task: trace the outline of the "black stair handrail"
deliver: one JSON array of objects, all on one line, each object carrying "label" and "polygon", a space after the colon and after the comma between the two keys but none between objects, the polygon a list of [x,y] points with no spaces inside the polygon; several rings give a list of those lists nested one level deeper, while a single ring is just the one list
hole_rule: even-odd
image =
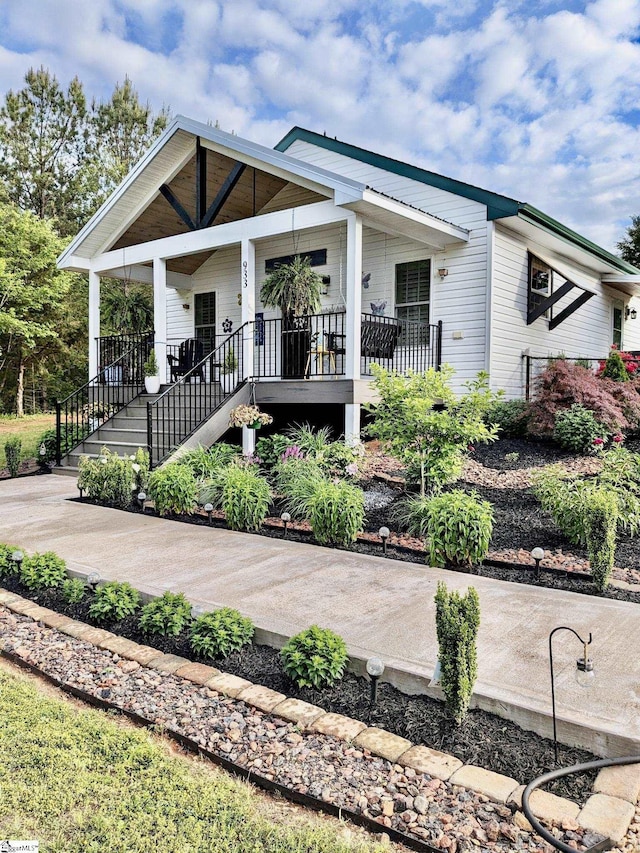
[{"label": "black stair handrail", "polygon": [[97,375],[92,378],[61,401],[56,400],[56,464],[61,466],[62,456],[68,454],[83,442],[90,435],[131,402],[141,391],[144,386],[144,366],[154,342],[147,337],[135,341],[134,345],[110,364],[100,369]]},{"label": "black stair handrail", "polygon": [[[147,403],[147,446],[151,469],[160,464],[227,400],[244,382],[244,349],[243,344],[244,334],[251,324],[246,323],[241,326],[154,400]],[[215,381],[213,373],[216,369],[220,371],[219,381]],[[227,370],[235,361],[235,371]]]}]

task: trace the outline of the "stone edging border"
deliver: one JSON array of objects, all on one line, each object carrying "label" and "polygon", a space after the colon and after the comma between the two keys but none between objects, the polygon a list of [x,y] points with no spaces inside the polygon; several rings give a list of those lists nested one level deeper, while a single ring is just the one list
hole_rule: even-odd
[{"label": "stone edging border", "polygon": [[[303,730],[332,736],[366,750],[391,762],[473,791],[516,810],[515,821],[525,830],[534,831],[521,810],[524,787],[513,778],[473,765],[467,765],[453,756],[411,742],[399,736],[342,715],[326,712],[321,708],[211,667],[134,642],[107,631],[57,613],[0,587],[0,603],[10,610],[82,641],[87,642],[151,669],[180,677],[298,725]],[[538,819],[552,823],[572,821],[617,843],[625,836],[635,813],[635,806],[640,796],[640,764],[600,769],[594,784],[593,793],[582,808],[568,799],[536,789],[529,800],[532,812]]]}]

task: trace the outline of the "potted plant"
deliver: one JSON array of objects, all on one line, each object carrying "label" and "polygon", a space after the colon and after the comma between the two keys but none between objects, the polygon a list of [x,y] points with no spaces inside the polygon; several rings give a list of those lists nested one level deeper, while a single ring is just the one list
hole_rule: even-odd
[{"label": "potted plant", "polygon": [[296,255],[290,262],[277,266],[266,278],[261,286],[260,297],[264,307],[279,308],[283,316],[282,335],[282,376],[290,378],[304,375],[304,369],[310,346],[310,330],[308,316],[318,312],[321,302],[322,277],[311,268],[310,259],[304,256]]},{"label": "potted plant", "polygon": [[145,382],[145,389],[148,394],[157,394],[160,389],[160,383],[159,370],[155,350],[151,349],[148,359],[144,362],[143,371]]},{"label": "potted plant", "polygon": [[273,422],[273,418],[266,413],[260,411],[259,407],[255,405],[241,404],[232,409],[230,413],[229,422],[229,427],[247,427],[251,429],[258,429]]},{"label": "potted plant", "polygon": [[234,390],[237,383],[237,375],[238,361],[233,348],[230,348],[224,357],[220,371],[220,378],[222,389],[225,394],[229,394]]}]

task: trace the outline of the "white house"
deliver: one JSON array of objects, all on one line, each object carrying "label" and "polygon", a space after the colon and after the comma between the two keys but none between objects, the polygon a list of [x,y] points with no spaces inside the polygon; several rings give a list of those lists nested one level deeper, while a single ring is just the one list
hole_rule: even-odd
[{"label": "white house", "polygon": [[[62,403],[62,424],[75,423],[77,440],[87,437],[86,402],[104,398],[118,442],[126,448],[140,443],[141,431],[156,463],[182,443],[221,435],[229,407],[250,395],[263,405],[343,405],[346,437],[360,435],[360,405],[371,397],[369,376],[372,362],[406,371],[448,362],[455,367],[458,386],[485,369],[494,389],[503,388],[509,397],[523,396],[537,358],[563,353],[568,357],[602,357],[613,343],[630,350],[640,350],[640,271],[528,204],[296,127],[273,150],[184,117],[177,117],[59,259],[59,267],[89,273],[90,388]],[[100,279],[105,276],[150,283],[154,296],[154,343],[165,393],[158,399],[140,396],[140,372],[131,347],[145,345],[100,337]],[[308,256],[326,284],[319,315],[294,321],[260,305],[260,283],[273,266],[297,254]],[[87,453],[107,439],[104,428],[83,443]],[[244,429],[244,448],[253,447],[253,432]]]}]

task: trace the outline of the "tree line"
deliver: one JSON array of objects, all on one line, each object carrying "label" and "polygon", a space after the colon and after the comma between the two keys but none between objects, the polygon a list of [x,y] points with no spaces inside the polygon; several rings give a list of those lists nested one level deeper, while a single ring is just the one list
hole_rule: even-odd
[{"label": "tree line", "polygon": [[[117,83],[109,100],[87,99],[82,82],[76,76],[65,89],[47,68],[29,69],[20,90],[7,92],[0,110],[0,411],[24,413],[26,389],[28,408],[50,407],[55,397],[62,398],[87,380],[87,319],[88,301],[86,277],[58,270],[55,261],[66,245],[109,196],[168,123],[169,110],[154,111],[141,101],[131,79]],[[130,283],[105,280],[102,291],[103,334],[142,330],[151,326],[152,302],[148,288]]]}]

